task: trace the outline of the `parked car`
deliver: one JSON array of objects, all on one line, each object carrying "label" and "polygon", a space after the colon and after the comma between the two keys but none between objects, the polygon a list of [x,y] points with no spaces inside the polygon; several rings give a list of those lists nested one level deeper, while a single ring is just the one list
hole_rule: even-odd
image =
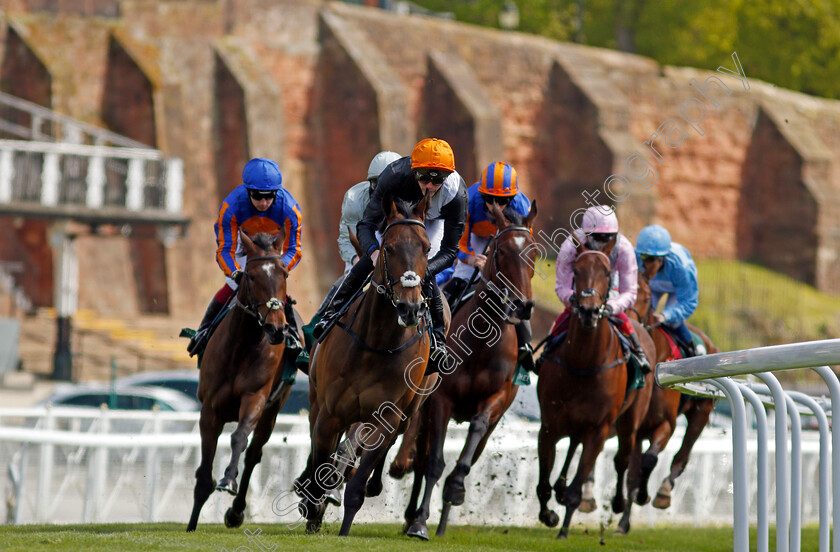
[{"label": "parked car", "polygon": [[112,396],[110,385],[82,384],[58,388],[52,395],[38,404],[42,405],[51,404],[56,406],[89,407],[97,408],[104,404],[113,409],[124,410],[150,410],[156,406],[163,411],[195,411],[198,402],[177,391],[156,387],[126,386],[116,386]]},{"label": "parked car", "polygon": [[[118,386],[133,386],[137,385],[162,387],[178,391],[187,395],[197,403],[196,409],[201,409],[197,399],[197,394],[199,375],[199,370],[172,370],[170,371],[152,371],[140,373],[120,378],[116,382]],[[286,403],[279,413],[284,414],[298,414],[303,411],[308,412],[309,408],[309,380],[307,375],[297,372],[296,379]]]}]

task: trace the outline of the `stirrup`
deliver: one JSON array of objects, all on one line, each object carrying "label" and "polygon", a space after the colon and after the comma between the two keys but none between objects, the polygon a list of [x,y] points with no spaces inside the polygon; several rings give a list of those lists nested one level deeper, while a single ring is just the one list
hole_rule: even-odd
[{"label": "stirrup", "polygon": [[424,376],[440,372],[440,368],[444,365],[447,358],[445,339],[441,334],[444,332],[441,330],[432,332],[432,342],[430,350],[429,358]]},{"label": "stirrup", "polygon": [[518,349],[517,364],[519,364],[526,370],[536,374],[537,371],[533,355],[533,351],[529,345],[525,344]]}]

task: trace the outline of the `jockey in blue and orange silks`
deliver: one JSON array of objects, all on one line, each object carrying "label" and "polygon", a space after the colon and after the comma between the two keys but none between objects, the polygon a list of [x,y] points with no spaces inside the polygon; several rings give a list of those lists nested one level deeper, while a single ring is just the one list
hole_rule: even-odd
[{"label": "jockey in blue and orange silks", "polygon": [[573,267],[577,256],[577,243],[583,244],[586,249],[603,251],[610,243],[614,244],[609,257],[611,268],[611,292],[607,302],[608,315],[618,322],[617,327],[630,341],[632,354],[638,359],[641,369],[646,373],[652,369],[640,344],[638,336],[624,311],[634,305],[638,289],[636,256],[633,246],[629,240],[619,232],[618,220],[614,212],[604,213],[608,208],[601,206],[592,206],[587,209],[583,216],[583,224],[568,237],[561,246],[557,261],[555,291],[559,298],[566,308],[556,321],[551,331],[554,336],[567,330],[571,313],[571,299],[575,292]]},{"label": "jockey in blue and orange silks", "polygon": [[[526,218],[530,212],[531,202],[524,193],[519,191],[517,173],[514,167],[504,162],[493,162],[482,171],[481,180],[467,189],[468,201],[466,227],[460,241],[457,256],[458,261],[451,279],[442,290],[451,306],[467,288],[474,273],[482,270],[487,259],[483,253],[490,239],[498,231],[489,207],[494,203],[500,206],[510,220]],[[521,320],[516,326],[519,360],[526,369],[534,371],[533,349],[530,344],[531,335],[530,320]]]},{"label": "jockey in blue and orange silks", "polygon": [[[207,330],[229,300],[237,290],[245,257],[239,242],[239,230],[251,236],[261,233],[276,235],[284,230],[286,236],[282,261],[290,271],[297,265],[301,257],[302,214],[298,204],[290,192],[282,187],[282,175],[277,163],[269,159],[253,158],[245,165],[242,175],[243,184],[235,188],[223,201],[214,226],[217,244],[216,261],[226,277],[225,284],[217,292],[211,301],[195,335],[187,346],[191,356],[202,350],[208,338]],[[294,316],[287,312],[288,324],[295,326]],[[291,308],[292,301],[287,301],[287,306]]]}]

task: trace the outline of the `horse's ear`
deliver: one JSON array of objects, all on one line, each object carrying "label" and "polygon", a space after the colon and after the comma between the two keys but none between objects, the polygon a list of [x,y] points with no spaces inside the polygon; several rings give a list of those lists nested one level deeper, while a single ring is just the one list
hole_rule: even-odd
[{"label": "horse's ear", "polygon": [[535,198],[531,203],[530,209],[529,213],[524,222],[525,226],[530,229],[533,227],[533,222],[537,216],[537,202]]},{"label": "horse's ear", "polygon": [[278,233],[275,237],[273,243],[273,248],[278,251],[282,252],[285,245],[286,235],[285,227],[281,226]]},{"label": "horse's ear", "polygon": [[397,209],[393,199],[393,196],[390,190],[384,192],[382,199],[382,210],[385,215],[387,220],[391,220],[392,216],[397,212]]},{"label": "horse's ear", "polygon": [[362,254],[361,246],[356,235],[348,224],[347,228],[351,244],[356,252],[357,257],[361,259],[363,255]]},{"label": "horse's ear", "polygon": [[427,191],[424,195],[420,202],[416,204],[413,210],[413,215],[423,222],[425,220],[429,205],[431,201],[432,193]]},{"label": "horse's ear", "polygon": [[250,238],[245,232],[240,229],[239,231],[239,239],[243,246],[246,256],[249,256],[256,253],[256,248],[253,242]]},{"label": "horse's ear", "polygon": [[505,217],[501,208],[498,204],[494,203],[491,206],[491,213],[493,217],[498,231],[500,231],[509,226],[509,222]]},{"label": "horse's ear", "polygon": [[618,239],[618,234],[616,234],[607,244],[603,249],[603,253],[609,256],[612,252],[617,243]]}]

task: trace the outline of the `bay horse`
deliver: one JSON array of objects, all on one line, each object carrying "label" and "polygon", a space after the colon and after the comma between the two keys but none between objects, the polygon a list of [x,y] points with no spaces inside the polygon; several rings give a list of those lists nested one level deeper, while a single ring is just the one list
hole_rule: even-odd
[{"label": "bay horse", "polygon": [[[232,507],[227,510],[224,519],[226,527],[239,527],[244,519],[245,499],[253,469],[261,460],[262,448],[272,434],[277,414],[291,392],[291,384],[281,381],[286,334],[289,330],[284,311],[288,270],[282,260],[282,249],[286,234],[282,232],[275,237],[260,233],[251,239],[243,231],[238,234],[247,259],[243,269],[244,273],[231,310],[220,323],[209,340],[202,358],[197,395],[200,402],[201,463],[196,472],[193,508],[187,531],[195,531],[202,507],[214,489],[236,495]],[[222,480],[216,485],[211,473],[219,436],[225,423],[234,421],[239,422],[231,437],[231,458]],[[237,491],[238,462],[252,431],[253,437],[245,453],[245,463],[240,485]]]},{"label": "bay horse", "polygon": [[[405,534],[425,540],[429,539],[427,524],[432,493],[444,470],[443,450],[448,423],[451,418],[459,422],[469,421],[468,436],[456,465],[446,480],[443,492],[443,509],[436,533],[438,537],[444,536],[451,506],[463,505],[465,498],[465,478],[480,456],[492,432],[515,398],[518,388],[513,382],[518,353],[514,322],[530,318],[534,305],[531,284],[535,263],[534,239],[531,230],[538,209],[535,201],[523,224],[510,223],[496,204],[492,205],[492,212],[497,230],[491,241],[481,279],[473,296],[453,315],[452,328],[458,328],[448,335],[447,346],[454,361],[447,371],[442,371],[440,383],[422,407],[414,467],[414,483],[405,516]],[[416,507],[425,475],[425,488],[422,503]],[[404,438],[403,449],[411,445]]]},{"label": "bay horse", "polygon": [[[369,288],[352,302],[337,324],[314,348],[310,365],[310,417],[311,451],[305,472],[298,487],[304,496],[298,507],[307,521],[307,531],[316,533],[320,528],[325,510],[327,492],[338,487],[349,463],[355,463],[355,458],[346,459],[334,453],[342,433],[349,430],[349,439],[357,441],[344,448],[348,453],[359,445],[364,449],[359,466],[347,483],[344,498],[344,516],[339,535],[347,536],[354,518],[364,502],[366,486],[373,470],[380,479],[387,451],[434,387],[438,374],[425,375],[430,349],[425,301],[421,291],[422,276],[426,271],[430,245],[423,221],[431,195],[427,194],[416,206],[410,206],[387,195],[383,199],[383,210],[387,214],[380,251]],[[381,484],[368,486],[370,497],[382,489]],[[357,422],[363,422],[354,432],[348,429]],[[448,329],[450,315],[446,306],[446,324]]]},{"label": "bay horse", "polygon": [[[553,490],[549,480],[555,460],[557,442],[567,435],[570,439],[568,453],[559,477],[553,488],[558,502],[566,507],[563,525],[557,537],[567,539],[571,518],[581,501],[583,484],[590,474],[614,423],[620,444],[614,460],[617,476],[616,493],[612,501],[613,511],[621,512],[625,505],[623,487],[625,474],[636,439],[636,433],[647,411],[653,384],[652,372],[646,375],[644,388],[628,391],[627,358],[607,316],[607,300],[610,287],[610,243],[604,252],[588,250],[578,245],[574,267],[575,292],[572,297],[573,313],[566,338],[554,350],[544,353],[537,390],[541,413],[541,426],[538,440],[539,478],[537,493],[540,504],[539,520],[551,528],[559,523],[559,516],[547,506]],[[655,345],[639,322],[632,321],[646,355],[652,359]],[[572,485],[566,485],[566,475],[572,458],[579,444],[584,445]]]},{"label": "bay horse", "polygon": [[[631,457],[628,485],[629,503],[618,525],[618,532],[624,534],[630,531],[630,517],[632,502],[642,505],[649,503],[648,486],[650,476],[658,461],[658,456],[666,447],[676,428],[676,420],[679,414],[686,414],[687,426],[680,449],[673,459],[669,475],[664,479],[654,501],[654,507],[664,509],[670,507],[670,494],[676,479],[685,469],[692,448],[707,423],[714,404],[714,399],[694,397],[655,384],[652,393],[648,410],[637,434],[636,446]],[[652,306],[648,275],[640,273],[636,304],[628,314],[646,325],[656,347],[656,364],[677,358],[672,351],[671,343],[660,325],[651,326],[655,304]],[[716,353],[720,351],[703,332],[689,324],[689,329],[701,337],[709,353]],[[650,444],[646,452],[641,454],[642,440],[648,440]]]}]

